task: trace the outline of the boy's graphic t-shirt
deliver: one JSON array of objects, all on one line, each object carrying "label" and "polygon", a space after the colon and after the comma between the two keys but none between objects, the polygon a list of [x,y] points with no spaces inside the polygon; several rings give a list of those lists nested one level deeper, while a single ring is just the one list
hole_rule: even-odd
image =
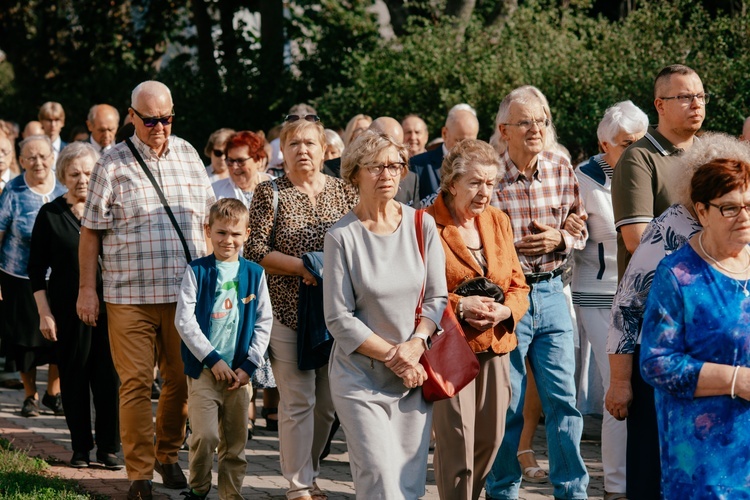
[{"label": "boy's graphic t-shirt", "polygon": [[217,284],[210,324],[210,341],[223,360],[231,367],[237,341],[239,312],[237,308],[239,279],[238,280],[239,261],[233,262],[222,262],[217,260]]}]

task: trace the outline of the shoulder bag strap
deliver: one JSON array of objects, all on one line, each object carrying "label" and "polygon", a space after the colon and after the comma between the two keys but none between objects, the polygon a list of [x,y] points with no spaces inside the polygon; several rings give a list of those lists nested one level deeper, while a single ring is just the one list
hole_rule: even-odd
[{"label": "shoulder bag strap", "polygon": [[278,213],[279,193],[278,186],[275,179],[271,179],[271,182],[273,190],[272,206],[273,208],[273,221],[270,238],[270,247],[274,249],[275,243],[275,236],[277,217]]},{"label": "shoulder bag strap", "polygon": [[129,148],[153,186],[161,202],[165,209],[167,214],[179,237],[188,263],[192,262],[192,259],[187,242],[168,203],[162,191],[151,172],[148,168],[143,159],[135,147],[130,138],[126,138],[126,142]]},{"label": "shoulder bag strap", "polygon": [[[415,217],[415,228],[419,251],[423,262],[425,261],[424,248],[423,219],[424,210],[416,210]],[[425,283],[423,279],[422,289],[421,290],[419,299],[415,313],[415,325],[419,324],[421,317],[423,301],[425,289]],[[426,278],[426,271],[425,276]]]}]

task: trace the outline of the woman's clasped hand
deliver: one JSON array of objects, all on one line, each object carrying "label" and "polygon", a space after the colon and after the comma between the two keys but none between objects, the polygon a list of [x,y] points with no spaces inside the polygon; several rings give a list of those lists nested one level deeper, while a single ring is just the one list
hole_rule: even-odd
[{"label": "woman's clasped hand", "polygon": [[423,367],[419,361],[424,350],[424,345],[420,339],[412,339],[396,345],[388,352],[385,362],[385,366],[392,370],[396,375],[402,379],[405,387],[410,388],[420,387],[427,379],[427,375]]}]

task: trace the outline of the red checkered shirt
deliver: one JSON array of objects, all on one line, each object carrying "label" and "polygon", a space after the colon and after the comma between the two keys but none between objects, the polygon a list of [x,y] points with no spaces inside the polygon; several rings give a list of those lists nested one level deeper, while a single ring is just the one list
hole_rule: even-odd
[{"label": "red checkered shirt", "polygon": [[[91,177],[81,225],[93,230],[102,231],[102,264],[105,302],[117,304],[155,304],[176,302],[180,285],[187,265],[187,260],[180,240],[153,186],[124,141],[110,149],[98,160]],[[204,166],[197,152],[188,142],[171,135],[161,157],[134,135],[131,139],[161,188],[187,241],[193,259],[206,255],[204,229],[210,206],[216,201]]]},{"label": "red checkered shirt", "polygon": [[562,228],[567,217],[571,212],[583,217],[586,213],[580,197],[578,183],[570,162],[564,156],[551,152],[543,152],[538,155],[537,169],[529,181],[517,168],[506,151],[501,157],[501,175],[492,199],[491,204],[505,212],[510,218],[515,242],[520,241],[524,236],[540,233],[531,222],[535,221],[560,230],[565,241],[565,249],[538,256],[518,255],[525,274],[551,271],[564,264],[571,250],[584,248],[588,234],[585,228],[581,236],[575,237]]}]

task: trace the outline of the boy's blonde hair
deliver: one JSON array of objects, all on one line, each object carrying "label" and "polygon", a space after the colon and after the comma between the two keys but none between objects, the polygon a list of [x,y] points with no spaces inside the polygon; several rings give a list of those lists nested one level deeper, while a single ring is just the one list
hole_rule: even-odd
[{"label": "boy's blonde hair", "polygon": [[228,220],[234,223],[239,222],[243,219],[245,220],[247,226],[249,227],[249,212],[246,206],[239,200],[232,198],[223,198],[214,203],[210,208],[208,224],[211,228],[216,220]]}]

